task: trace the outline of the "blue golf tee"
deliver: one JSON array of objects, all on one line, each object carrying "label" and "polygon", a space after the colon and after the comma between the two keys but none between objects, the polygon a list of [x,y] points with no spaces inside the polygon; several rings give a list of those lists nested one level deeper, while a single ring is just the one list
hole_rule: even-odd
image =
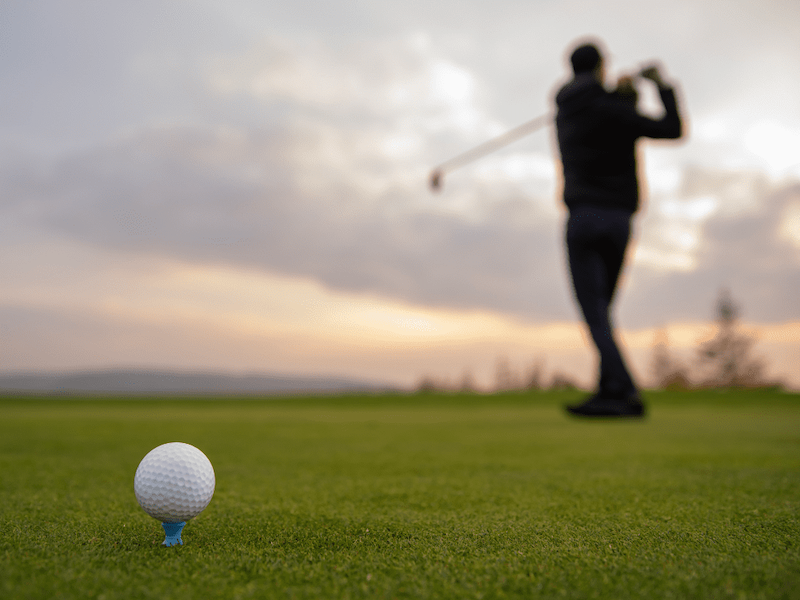
[{"label": "blue golf tee", "polygon": [[182,530],[186,524],[185,520],[184,522],[174,523],[161,523],[166,535],[164,542],[162,544],[169,547],[179,544],[183,544],[181,537]]}]

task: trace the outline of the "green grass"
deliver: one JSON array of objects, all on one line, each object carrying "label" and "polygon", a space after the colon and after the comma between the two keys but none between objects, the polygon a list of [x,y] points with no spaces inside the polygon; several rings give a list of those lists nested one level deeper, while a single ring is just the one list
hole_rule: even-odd
[{"label": "green grass", "polygon": [[[0,597],[5,598],[589,598],[800,599],[800,396],[767,392],[650,393],[650,416],[643,422],[584,422],[566,418],[559,406],[576,394],[550,393],[485,396],[440,395],[274,399],[0,399]],[[185,527],[182,547],[164,548],[162,527],[139,508],[131,487],[136,466],[149,449],[168,441],[184,441],[200,447],[214,463],[218,489],[208,509]]]}]

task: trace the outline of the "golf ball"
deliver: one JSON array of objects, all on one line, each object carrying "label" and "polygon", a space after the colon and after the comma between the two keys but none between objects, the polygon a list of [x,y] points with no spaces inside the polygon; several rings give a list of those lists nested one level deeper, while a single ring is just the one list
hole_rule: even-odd
[{"label": "golf ball", "polygon": [[191,445],[179,442],[172,442],[157,447],[148,453],[139,464],[134,479],[134,491],[138,502],[146,513],[164,523],[178,523],[195,517],[201,513],[211,501],[215,488],[215,475],[212,465],[203,452]]}]

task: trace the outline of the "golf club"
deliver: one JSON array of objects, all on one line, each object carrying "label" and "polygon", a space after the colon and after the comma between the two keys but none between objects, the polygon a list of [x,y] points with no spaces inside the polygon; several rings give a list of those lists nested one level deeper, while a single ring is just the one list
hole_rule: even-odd
[{"label": "golf club", "polygon": [[[545,114],[524,123],[503,134],[489,140],[440,164],[433,169],[429,178],[429,184],[433,192],[439,191],[442,187],[445,173],[452,171],[506,146],[523,137],[552,123],[555,118],[550,114]],[[649,64],[632,74],[620,79],[620,83],[627,78],[627,85],[632,85],[633,81],[639,78],[645,78],[660,81],[659,64]]]},{"label": "golf club", "polygon": [[518,126],[507,132],[485,142],[440,164],[432,170],[429,181],[432,190],[437,191],[442,188],[444,174],[454,170],[485,156],[551,123],[553,119],[552,115],[546,114],[533,119]]}]

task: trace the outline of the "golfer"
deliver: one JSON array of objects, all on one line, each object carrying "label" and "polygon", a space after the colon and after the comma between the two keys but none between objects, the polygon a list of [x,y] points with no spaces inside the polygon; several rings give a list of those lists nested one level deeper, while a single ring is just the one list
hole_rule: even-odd
[{"label": "golfer", "polygon": [[630,236],[632,218],[639,206],[639,185],[637,176],[636,143],[639,138],[679,138],[682,134],[682,124],[673,87],[663,80],[658,66],[645,69],[638,75],[652,81],[658,88],[665,112],[662,118],[654,119],[638,114],[631,77],[620,80],[619,90],[607,91],[604,86],[604,61],[596,44],[585,44],[576,48],[569,57],[575,75],[556,95],[557,114],[556,119],[557,135],[563,170],[563,198],[569,213],[566,229],[566,242],[574,294],[599,355],[599,379],[595,393],[581,404],[566,407],[571,414],[588,417],[641,417],[646,413],[641,397],[616,342],[611,317],[611,308]]}]

